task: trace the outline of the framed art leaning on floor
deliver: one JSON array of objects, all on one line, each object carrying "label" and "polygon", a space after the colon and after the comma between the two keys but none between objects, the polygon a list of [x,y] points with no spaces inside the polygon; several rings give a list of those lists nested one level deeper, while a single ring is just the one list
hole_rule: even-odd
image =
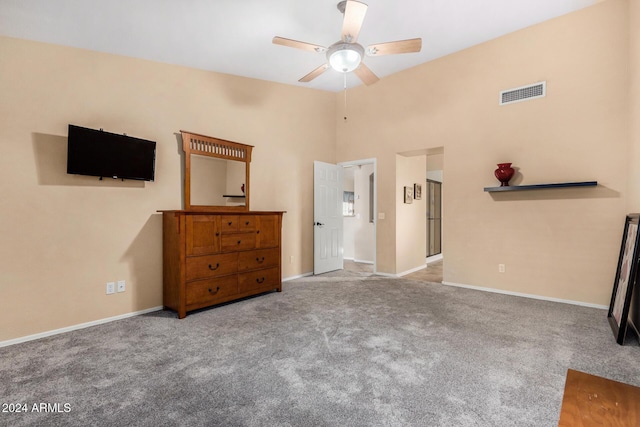
[{"label": "framed art leaning on floor", "polygon": [[640,214],[630,214],[626,217],[618,263],[608,315],[608,319],[618,344],[623,344],[625,337],[628,324],[628,320],[632,294],[637,281],[638,269],[639,244],[640,234],[638,231],[640,220]]}]

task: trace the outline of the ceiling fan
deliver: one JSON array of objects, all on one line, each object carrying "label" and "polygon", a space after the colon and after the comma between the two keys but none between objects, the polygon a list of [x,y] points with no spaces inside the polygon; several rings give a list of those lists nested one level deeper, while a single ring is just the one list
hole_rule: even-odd
[{"label": "ceiling fan", "polygon": [[364,84],[369,85],[380,80],[362,61],[364,55],[371,56],[417,52],[421,50],[422,42],[421,38],[389,42],[370,45],[365,48],[356,42],[361,29],[368,6],[364,3],[353,0],[344,0],[337,3],[338,10],[344,15],[341,39],[327,48],[322,46],[276,36],[271,41],[275,44],[320,53],[326,53],[327,63],[318,67],[300,79],[299,82],[309,82],[319,76],[330,67],[339,72],[346,73],[353,71]]}]

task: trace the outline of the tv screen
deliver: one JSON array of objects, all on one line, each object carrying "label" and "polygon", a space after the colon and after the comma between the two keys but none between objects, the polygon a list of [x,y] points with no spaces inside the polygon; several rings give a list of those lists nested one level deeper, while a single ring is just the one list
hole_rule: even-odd
[{"label": "tv screen", "polygon": [[82,127],[69,124],[68,136],[67,173],[93,176],[140,180],[153,181],[155,169],[155,150],[156,142]]}]

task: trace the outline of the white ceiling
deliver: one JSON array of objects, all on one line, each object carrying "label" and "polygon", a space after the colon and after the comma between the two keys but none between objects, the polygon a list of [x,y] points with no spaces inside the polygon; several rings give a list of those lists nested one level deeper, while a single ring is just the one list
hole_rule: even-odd
[{"label": "white ceiling", "polygon": [[[342,16],[336,6],[339,0],[126,0],[0,0],[0,35],[70,46],[294,85],[339,92],[345,86],[342,74],[330,69],[310,83],[298,83],[298,79],[325,62],[325,55],[271,44],[274,35],[329,47],[340,39]],[[601,0],[363,0],[369,6],[358,42],[363,45],[420,37],[423,41],[422,52],[365,58],[364,62],[380,78],[526,27],[595,4]],[[351,72],[347,77],[348,88],[362,84]]]}]

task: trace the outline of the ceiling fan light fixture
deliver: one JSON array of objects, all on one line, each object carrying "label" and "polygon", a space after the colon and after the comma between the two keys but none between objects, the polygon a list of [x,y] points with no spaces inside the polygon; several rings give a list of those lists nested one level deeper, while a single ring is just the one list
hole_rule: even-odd
[{"label": "ceiling fan light fixture", "polygon": [[333,69],[339,72],[346,73],[350,72],[356,69],[360,64],[364,55],[364,50],[362,46],[356,43],[337,42],[327,50],[327,58],[329,63]]}]

